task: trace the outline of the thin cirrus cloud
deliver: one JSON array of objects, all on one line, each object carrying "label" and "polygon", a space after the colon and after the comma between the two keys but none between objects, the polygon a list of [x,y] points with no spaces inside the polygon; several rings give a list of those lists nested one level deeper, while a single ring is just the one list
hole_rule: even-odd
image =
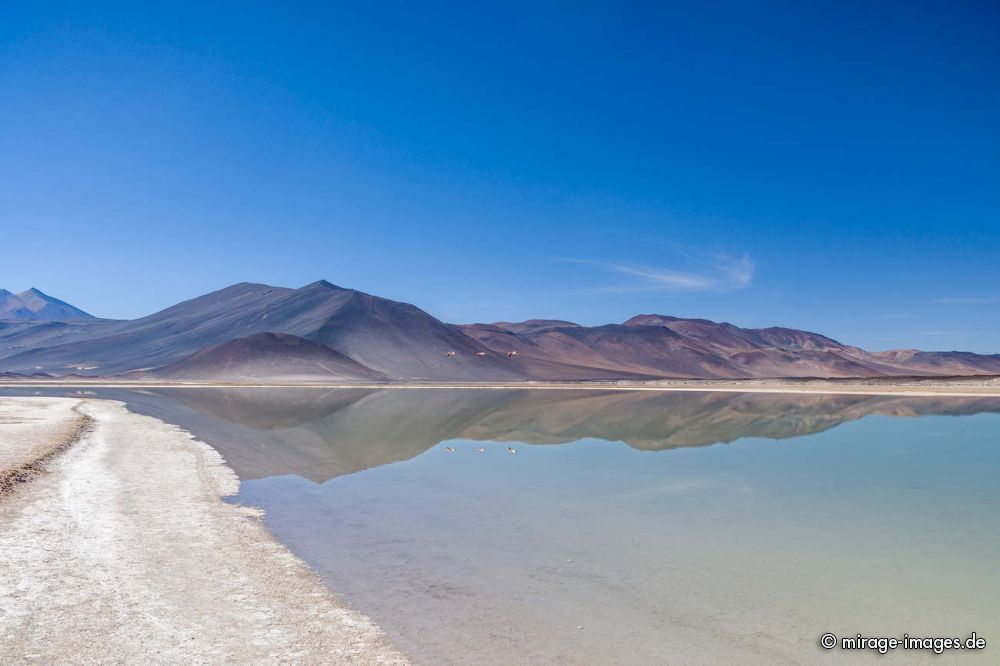
[{"label": "thin cirrus cloud", "polygon": [[756,266],[748,255],[733,256],[719,253],[695,257],[689,261],[692,265],[683,269],[650,266],[642,264],[580,259],[562,259],[566,262],[590,266],[629,278],[625,283],[599,287],[595,290],[601,293],[642,292],[690,293],[705,292],[727,292],[747,287],[753,282]]},{"label": "thin cirrus cloud", "polygon": [[1000,297],[994,296],[968,296],[964,297],[949,297],[933,299],[935,303],[941,304],[958,305],[991,304],[1000,303]]}]

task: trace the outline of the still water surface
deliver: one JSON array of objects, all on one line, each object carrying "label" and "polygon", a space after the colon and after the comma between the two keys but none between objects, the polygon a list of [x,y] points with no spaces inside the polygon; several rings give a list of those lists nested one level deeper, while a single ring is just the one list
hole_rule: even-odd
[{"label": "still water surface", "polygon": [[[912,398],[865,396],[497,390],[164,389],[153,391],[100,391],[101,396],[127,401],[132,409],[182,425],[218,449],[243,480],[235,501],[264,508],[268,527],[354,607],[373,618],[401,649],[426,664],[599,663],[797,663],[857,661],[863,655],[821,651],[816,642],[821,634],[965,636],[974,631],[991,643],[983,653],[959,655],[964,663],[990,663],[1000,644],[1000,400],[993,398]],[[897,652],[894,663],[911,663],[928,655]]]}]

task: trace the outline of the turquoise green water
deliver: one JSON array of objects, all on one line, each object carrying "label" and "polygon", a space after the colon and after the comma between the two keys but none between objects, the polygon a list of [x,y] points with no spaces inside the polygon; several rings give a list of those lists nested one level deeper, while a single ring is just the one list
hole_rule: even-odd
[{"label": "turquoise green water", "polygon": [[132,408],[178,422],[218,448],[243,479],[238,501],[265,509],[267,526],[354,607],[376,620],[399,646],[422,663],[799,663],[872,661],[878,654],[823,650],[816,644],[821,634],[880,636],[966,636],[974,630],[989,643],[984,652],[941,655],[898,650],[886,657],[894,662],[995,663],[1000,633],[1000,400],[722,394],[597,394],[515,391],[250,392],[201,390],[109,395],[130,402]]}]

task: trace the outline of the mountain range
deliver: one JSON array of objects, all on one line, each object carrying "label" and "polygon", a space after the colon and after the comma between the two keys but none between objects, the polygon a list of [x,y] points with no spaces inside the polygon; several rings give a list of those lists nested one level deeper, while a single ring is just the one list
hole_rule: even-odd
[{"label": "mountain range", "polygon": [[1000,355],[904,350],[870,352],[816,333],[781,327],[752,329],[706,320],[643,313],[622,323],[589,327],[558,319],[457,325],[445,323],[415,306],[340,287],[322,280],[297,289],[242,282],[135,320],[102,320],[33,289],[16,295],[0,290],[0,373],[107,376],[181,380],[258,381],[493,381],[691,378],[848,377],[973,375],[1000,374]]},{"label": "mountain range", "polygon": [[0,320],[29,320],[56,321],[82,319],[93,319],[93,316],[65,302],[47,295],[35,288],[31,288],[25,291],[15,294],[4,289],[0,289]]}]

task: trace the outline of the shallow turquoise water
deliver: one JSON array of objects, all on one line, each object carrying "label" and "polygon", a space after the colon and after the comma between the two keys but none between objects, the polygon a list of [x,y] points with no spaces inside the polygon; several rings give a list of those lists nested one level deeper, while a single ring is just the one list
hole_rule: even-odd
[{"label": "shallow turquoise water", "polygon": [[614,442],[585,439],[557,446],[515,444],[517,454],[506,453],[506,444],[461,440],[445,441],[415,458],[317,484],[289,475],[245,482],[239,500],[266,509],[268,526],[316,569],[353,604],[390,630],[402,645],[428,662],[607,662],[650,663],[683,655],[698,659],[698,646],[723,644],[712,655],[760,661],[810,661],[820,634],[965,636],[971,631],[1000,638],[1000,511],[1000,416],[989,414],[960,418],[927,416],[909,421],[876,416],[819,434],[779,442],[750,437],[729,445],[648,452]]}]

